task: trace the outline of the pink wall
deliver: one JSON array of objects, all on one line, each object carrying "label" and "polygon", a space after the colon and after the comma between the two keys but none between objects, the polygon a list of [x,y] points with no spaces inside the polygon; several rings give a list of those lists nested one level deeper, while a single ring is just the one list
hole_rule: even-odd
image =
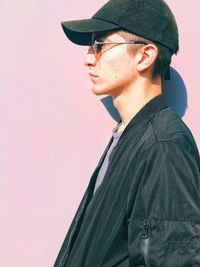
[{"label": "pink wall", "polygon": [[[82,63],[86,48],[73,45],[67,41],[60,26],[60,21],[91,16],[105,1],[101,0],[96,1],[60,0],[56,1],[38,0],[14,0],[10,1],[0,0],[0,30],[1,34],[0,49],[0,142],[0,210],[1,214],[0,225],[0,267],[51,267],[54,261],[75,211],[93,170],[109,138],[115,123],[110,117],[98,98],[90,92],[91,87],[87,72]],[[167,0],[176,15],[179,26],[181,47],[179,55],[174,59],[172,65],[183,78],[187,90],[188,100],[188,107],[184,119],[192,131],[200,148],[199,101],[200,97],[199,84],[200,84],[199,59],[200,30],[198,26],[200,5],[200,0],[181,1]]]}]

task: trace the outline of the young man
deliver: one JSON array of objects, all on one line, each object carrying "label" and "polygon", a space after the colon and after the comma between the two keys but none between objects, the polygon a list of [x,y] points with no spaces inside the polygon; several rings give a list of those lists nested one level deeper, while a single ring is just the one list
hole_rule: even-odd
[{"label": "young man", "polygon": [[198,151],[191,133],[181,120],[165,103],[162,97],[162,81],[166,76],[171,60],[171,55],[178,52],[178,35],[177,26],[173,15],[169,8],[163,0],[111,0],[90,19],[84,20],[63,22],[62,26],[67,37],[76,44],[89,46],[85,61],[93,85],[92,90],[96,95],[111,95],[115,106],[121,117],[121,121],[113,131],[113,135],[99,163],[92,176],[88,187],[63,244],[56,261],[54,267],[129,267],[150,266],[155,267],[200,266],[200,164]]}]

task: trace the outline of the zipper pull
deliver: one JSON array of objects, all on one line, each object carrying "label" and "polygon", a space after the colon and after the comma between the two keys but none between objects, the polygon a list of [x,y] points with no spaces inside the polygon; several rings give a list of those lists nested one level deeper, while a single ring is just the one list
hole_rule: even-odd
[{"label": "zipper pull", "polygon": [[150,229],[148,223],[148,221],[146,220],[144,221],[142,237],[143,237],[142,245],[141,249],[143,258],[145,265],[143,266],[149,267],[151,266],[149,257],[150,243]]},{"label": "zipper pull", "polygon": [[148,222],[146,219],[144,222],[144,227],[143,231],[142,236],[144,239],[148,239],[149,237],[149,233],[150,235],[149,231],[150,233]]}]

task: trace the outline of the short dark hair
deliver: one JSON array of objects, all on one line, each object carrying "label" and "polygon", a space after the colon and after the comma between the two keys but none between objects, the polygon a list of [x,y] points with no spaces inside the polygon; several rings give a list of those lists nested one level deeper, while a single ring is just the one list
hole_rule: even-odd
[{"label": "short dark hair", "polygon": [[[126,31],[120,30],[118,32],[126,41],[130,41],[131,40],[144,42],[148,44],[153,44],[157,46],[158,50],[158,55],[154,64],[154,67],[152,73],[152,78],[154,78],[158,76],[161,76],[162,79],[164,79],[165,74],[169,67],[171,62],[171,60],[173,53],[169,48],[162,45],[158,43],[142,37],[136,35]],[[128,47],[129,51],[137,51],[140,47],[144,46],[139,44],[138,45],[130,46]]]}]

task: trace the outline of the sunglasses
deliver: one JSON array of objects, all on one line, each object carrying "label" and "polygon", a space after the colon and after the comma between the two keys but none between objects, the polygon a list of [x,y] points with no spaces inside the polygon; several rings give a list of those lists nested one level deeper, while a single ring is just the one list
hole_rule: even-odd
[{"label": "sunglasses", "polygon": [[109,41],[105,42],[101,41],[97,41],[95,40],[93,44],[89,47],[89,50],[92,49],[95,55],[102,53],[100,54],[102,54],[106,51],[116,46],[124,44],[142,44],[146,45],[147,44],[146,42],[138,41],[119,42],[115,42]]}]

